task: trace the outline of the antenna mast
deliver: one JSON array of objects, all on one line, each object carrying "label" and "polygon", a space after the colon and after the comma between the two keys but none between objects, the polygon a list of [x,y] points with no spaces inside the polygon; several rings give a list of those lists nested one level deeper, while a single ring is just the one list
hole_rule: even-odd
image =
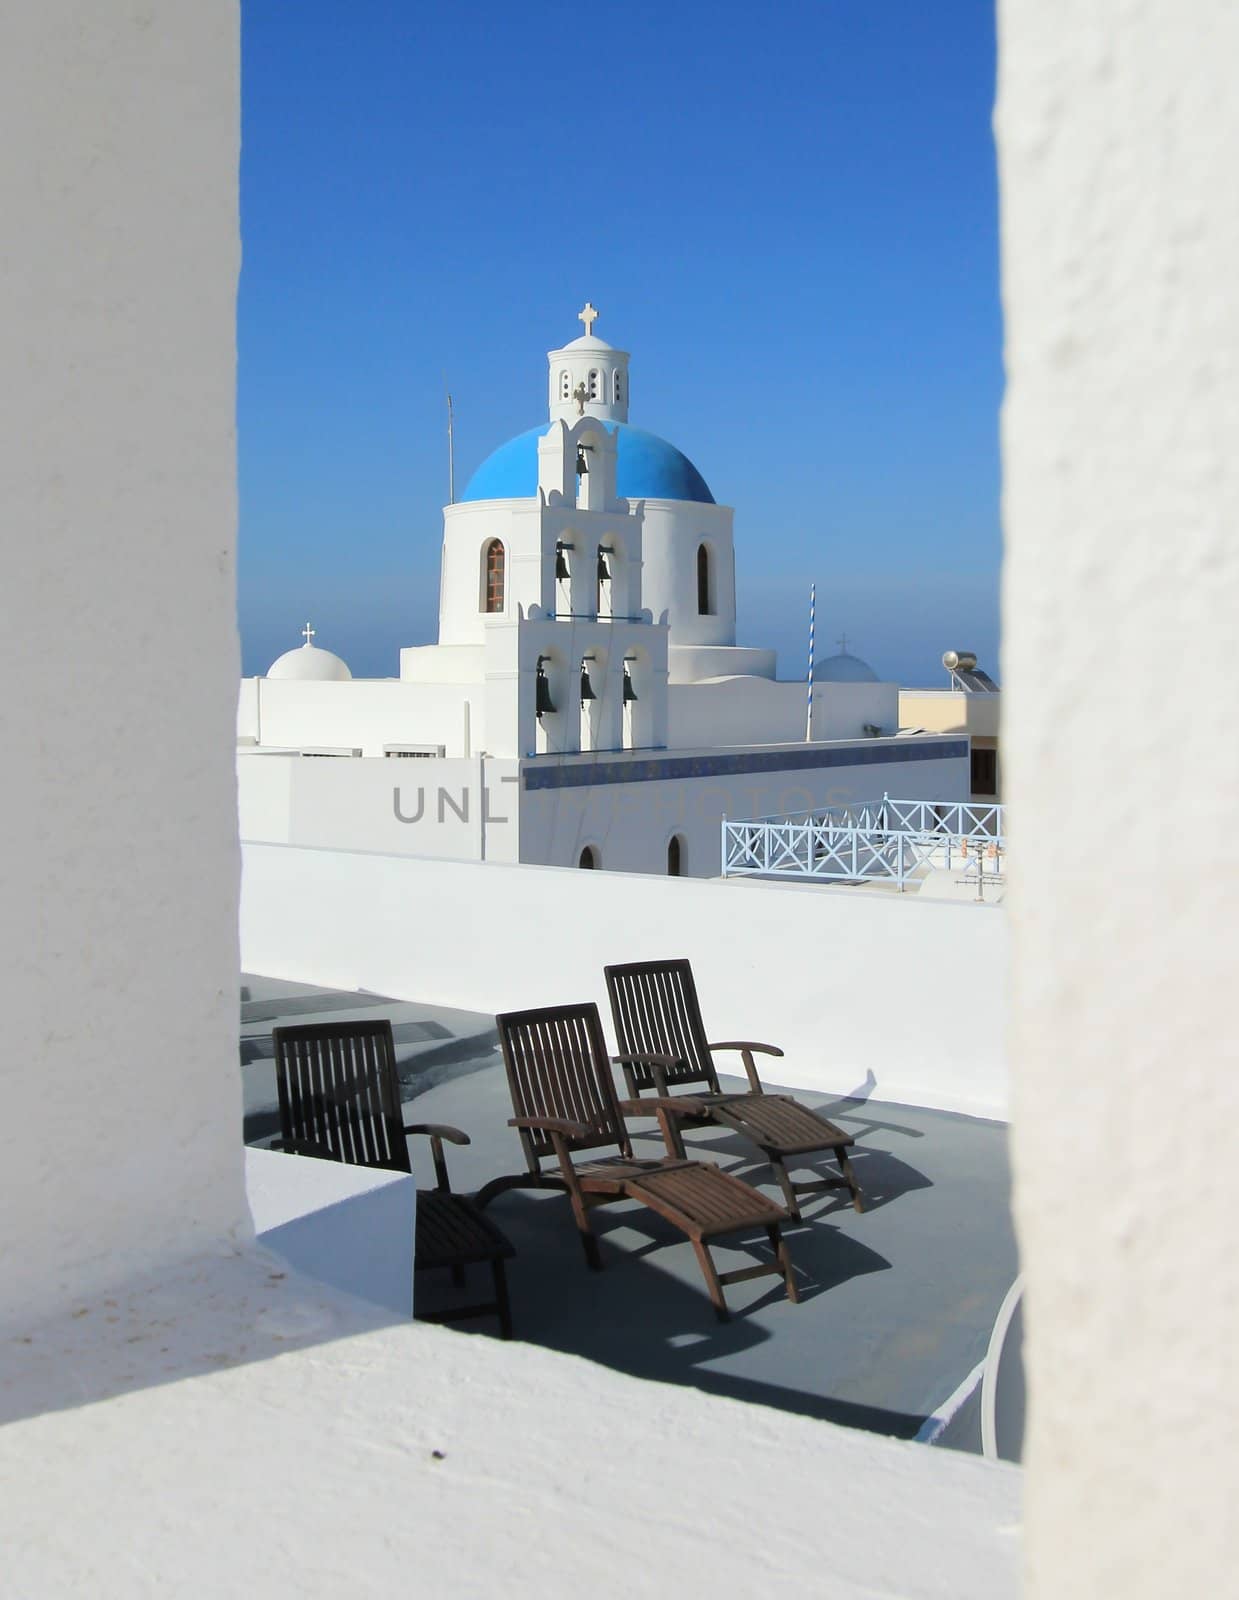
[{"label": "antenna mast", "polygon": [[450,391],[446,393],[448,424],[447,428],[449,468],[449,504],[455,504],[454,483],[454,444],[453,421],[453,403]]}]

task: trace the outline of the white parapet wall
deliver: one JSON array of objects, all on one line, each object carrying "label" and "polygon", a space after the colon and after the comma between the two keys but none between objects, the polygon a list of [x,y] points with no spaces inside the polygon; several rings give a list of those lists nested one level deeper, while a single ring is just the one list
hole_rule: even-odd
[{"label": "white parapet wall", "polygon": [[1007,920],[1001,907],[927,901],[879,890],[743,881],[707,881],[249,844],[243,846],[242,961],[248,971],[486,1012],[595,998],[606,1014],[603,963],[688,955],[694,965],[708,1029],[714,1038],[755,1038],[778,1044],[787,1054],[766,1066],[770,1082],[833,1093],[854,1093],[1000,1119],[1008,1112],[1003,1043]]}]

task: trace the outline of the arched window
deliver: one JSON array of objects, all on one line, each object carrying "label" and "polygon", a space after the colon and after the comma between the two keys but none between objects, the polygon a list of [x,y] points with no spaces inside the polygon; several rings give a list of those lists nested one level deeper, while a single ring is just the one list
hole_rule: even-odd
[{"label": "arched window", "polygon": [[614,378],[614,401],[618,405],[623,403],[622,376],[620,372],[616,371]]},{"label": "arched window", "polygon": [[680,876],[683,872],[683,856],[682,841],[680,835],[673,835],[667,845],[667,875],[672,876]]},{"label": "arched window", "polygon": [[588,377],[588,388],[587,392],[589,400],[597,400],[599,396],[599,373],[596,369],[590,371]]},{"label": "arched window", "polygon": [[598,852],[594,847],[587,845],[581,850],[578,866],[582,869],[597,870],[599,866]]},{"label": "arched window", "polygon": [[571,391],[570,376],[568,370],[562,370],[560,374],[559,386],[560,392],[560,399],[565,401],[571,399]]},{"label": "arched window", "polygon": [[487,613],[503,613],[505,601],[505,553],[503,542],[493,538],[485,548],[485,572],[483,610]]},{"label": "arched window", "polygon": [[700,615],[713,615],[710,552],[704,543],[698,546],[697,559],[697,595],[698,611]]}]

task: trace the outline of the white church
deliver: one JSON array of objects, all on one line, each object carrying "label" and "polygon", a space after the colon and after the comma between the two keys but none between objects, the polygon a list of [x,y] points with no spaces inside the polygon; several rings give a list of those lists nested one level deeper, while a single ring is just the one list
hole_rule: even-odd
[{"label": "white church", "polygon": [[818,663],[810,718],[805,680],[779,681],[773,650],[737,646],[732,508],[717,503],[696,465],[665,439],[630,424],[629,354],[596,337],[594,307],[585,305],[583,335],[548,354],[549,420],[498,447],[476,470],[459,499],[444,509],[438,643],[401,649],[398,678],[359,679],[305,627],[304,641],[240,687],[238,766],[243,838],[299,845],[702,876],[719,873],[721,820],[777,815],[882,795],[956,801],[970,794],[967,738],[899,735],[899,690],[846,650]]}]

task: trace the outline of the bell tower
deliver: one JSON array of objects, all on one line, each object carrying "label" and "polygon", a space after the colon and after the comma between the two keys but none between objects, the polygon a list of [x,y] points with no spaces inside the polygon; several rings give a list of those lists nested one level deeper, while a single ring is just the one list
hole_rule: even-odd
[{"label": "bell tower", "polygon": [[629,353],[614,348],[593,334],[593,325],[599,313],[588,301],[577,317],[585,325],[586,333],[561,348],[548,353],[549,375],[549,414],[551,420],[563,420],[571,428],[581,416],[590,416],[604,421],[626,423],[628,419],[628,371]]}]

